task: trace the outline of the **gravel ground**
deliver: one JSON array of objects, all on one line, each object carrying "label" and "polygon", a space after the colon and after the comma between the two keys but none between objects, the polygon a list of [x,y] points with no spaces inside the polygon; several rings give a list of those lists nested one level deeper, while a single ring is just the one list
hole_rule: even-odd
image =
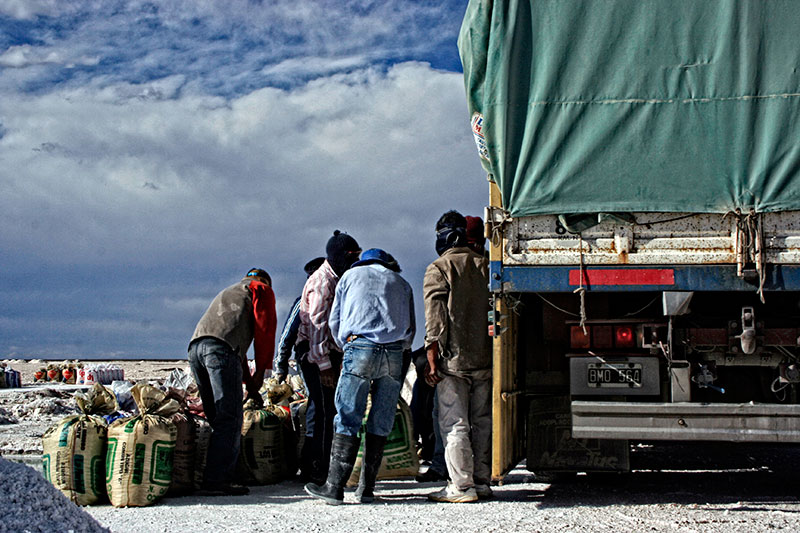
[{"label": "gravel ground", "polygon": [[153,507],[117,509],[108,506],[87,508],[88,512],[111,531],[128,532],[156,531],[183,532],[188,530],[246,532],[271,531],[305,531],[350,532],[359,531],[428,532],[436,531],[581,532],[655,531],[733,533],[771,530],[800,531],[800,502],[795,495],[797,486],[794,477],[763,469],[749,469],[741,471],[636,472],[631,475],[597,479],[581,475],[569,482],[556,484],[537,483],[529,472],[518,468],[508,476],[504,485],[495,488],[495,500],[470,504],[440,504],[427,502],[426,495],[438,487],[434,484],[420,484],[410,481],[379,482],[377,489],[380,501],[370,505],[356,504],[351,491],[346,495],[345,504],[338,507],[328,506],[305,495],[299,482],[285,482],[276,486],[254,487],[250,495],[243,497],[188,497],[164,499]]},{"label": "gravel ground", "polygon": [[[469,504],[440,504],[428,502],[426,496],[440,487],[436,484],[420,484],[410,480],[384,481],[377,485],[378,502],[371,505],[356,504],[351,490],[346,494],[345,505],[333,508],[307,496],[298,480],[270,486],[253,487],[250,495],[242,497],[203,497],[194,495],[162,499],[153,506],[141,508],[114,508],[109,505],[87,507],[83,509],[111,531],[135,533],[205,531],[225,532],[294,531],[358,532],[365,531],[427,532],[444,531],[596,532],[641,531],[734,533],[771,530],[800,532],[800,446],[751,446],[721,444],[700,446],[640,445],[633,448],[631,462],[635,471],[629,475],[609,476],[579,475],[548,485],[523,468],[515,469],[495,491],[494,500]],[[26,460],[38,466],[42,433],[63,416],[75,387],[61,386],[51,389],[0,390],[0,429],[0,454],[13,460]],[[165,377],[177,364],[133,362],[125,377]],[[8,489],[8,480],[0,478],[0,493]],[[37,502],[31,501],[31,512],[36,514]]]}]

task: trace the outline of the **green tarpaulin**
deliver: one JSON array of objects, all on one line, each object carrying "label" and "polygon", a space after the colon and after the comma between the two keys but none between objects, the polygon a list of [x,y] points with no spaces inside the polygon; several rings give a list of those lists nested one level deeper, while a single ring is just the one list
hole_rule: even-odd
[{"label": "green tarpaulin", "polygon": [[770,211],[800,209],[800,0],[470,0],[459,38],[469,109],[484,167],[501,189],[504,207],[513,215],[648,211],[687,212],[726,212],[737,208]]}]

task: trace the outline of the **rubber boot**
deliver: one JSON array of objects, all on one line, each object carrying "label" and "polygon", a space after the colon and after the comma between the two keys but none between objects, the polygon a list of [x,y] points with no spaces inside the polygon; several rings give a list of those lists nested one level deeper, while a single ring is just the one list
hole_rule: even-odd
[{"label": "rubber boot", "polygon": [[344,487],[352,472],[360,444],[360,438],[337,433],[333,437],[329,468],[326,482],[322,485],[311,483],[305,484],[305,491],[310,495],[321,499],[330,505],[338,505],[342,503],[344,498]]},{"label": "rubber boot", "polygon": [[374,500],[374,489],[378,472],[380,468],[383,456],[383,452],[387,437],[367,433],[365,439],[365,444],[363,456],[361,473],[359,485],[356,491],[356,498],[362,503],[372,503]]}]

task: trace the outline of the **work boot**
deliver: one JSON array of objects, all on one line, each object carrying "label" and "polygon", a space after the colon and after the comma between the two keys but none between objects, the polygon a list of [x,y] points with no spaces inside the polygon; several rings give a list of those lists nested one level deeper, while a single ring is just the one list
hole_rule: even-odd
[{"label": "work boot", "polygon": [[344,487],[352,472],[360,443],[359,436],[352,437],[348,435],[336,433],[333,437],[327,479],[323,485],[309,483],[305,485],[305,490],[308,494],[321,499],[330,505],[340,505],[343,501]]},{"label": "work boot", "polygon": [[484,500],[493,498],[494,494],[491,488],[488,484],[475,484],[474,487],[479,500]]},{"label": "work boot", "polygon": [[379,469],[382,461],[384,448],[387,438],[386,436],[379,436],[374,434],[366,433],[364,451],[362,458],[362,466],[359,484],[355,494],[357,499],[362,503],[372,503],[374,500],[374,489]]}]

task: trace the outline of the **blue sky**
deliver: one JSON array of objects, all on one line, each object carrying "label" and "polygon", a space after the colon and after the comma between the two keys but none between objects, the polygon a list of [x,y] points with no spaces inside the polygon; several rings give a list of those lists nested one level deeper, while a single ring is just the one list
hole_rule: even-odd
[{"label": "blue sky", "polygon": [[433,225],[440,214],[450,208],[479,215],[489,191],[471,137],[456,41],[466,2],[196,1],[0,0],[0,354],[0,358],[184,357],[193,326],[217,291],[240,278],[252,266],[264,267],[273,275],[280,324],[304,284],[303,263],[321,254],[334,228],[351,233],[363,248],[383,247],[397,257],[415,291],[419,325],[423,325],[421,286],[425,266],[435,258]]}]

